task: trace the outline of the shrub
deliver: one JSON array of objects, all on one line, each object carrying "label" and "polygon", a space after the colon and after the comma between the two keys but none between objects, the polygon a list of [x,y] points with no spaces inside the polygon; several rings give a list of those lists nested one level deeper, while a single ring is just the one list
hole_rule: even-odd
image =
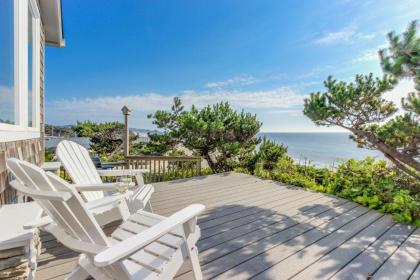
[{"label": "shrub", "polygon": [[255,157],[257,162],[262,162],[263,166],[264,169],[271,170],[276,166],[276,164],[280,158],[288,158],[287,153],[287,147],[277,144],[274,142],[265,138],[263,138],[260,146],[258,150],[255,155]]},{"label": "shrub", "polygon": [[44,155],[45,161],[53,161],[54,157],[55,157],[55,153],[50,150],[46,149],[44,151]]},{"label": "shrub", "polygon": [[256,168],[260,169],[269,170],[269,171],[273,170],[277,163],[281,158],[289,158],[287,155],[287,147],[278,144],[271,140],[265,139],[265,137],[261,139],[261,143],[258,148],[258,149],[250,153],[243,154],[239,159],[237,166],[235,169],[237,171],[242,171],[249,174],[253,173],[256,169]]}]

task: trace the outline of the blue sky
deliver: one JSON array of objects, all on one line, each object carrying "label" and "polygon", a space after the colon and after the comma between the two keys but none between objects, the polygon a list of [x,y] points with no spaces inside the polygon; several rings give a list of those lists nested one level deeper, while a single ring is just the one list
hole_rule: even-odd
[{"label": "blue sky", "polygon": [[[62,49],[48,48],[46,62],[46,123],[65,125],[74,123],[78,120],[111,121],[122,119],[120,108],[126,104],[132,109],[132,126],[142,128],[154,128],[145,115],[159,109],[169,109],[173,96],[181,96],[187,108],[194,104],[200,107],[223,100],[229,101],[234,107],[255,113],[263,123],[262,131],[327,131],[314,125],[302,113],[303,99],[314,91],[322,90],[322,82],[330,74],[339,79],[350,81],[358,73],[374,73],[382,76],[376,51],[386,45],[386,33],[392,30],[403,32],[409,21],[420,18],[420,2],[416,0],[392,0],[280,1],[276,0],[252,1],[243,0],[137,1],[97,1],[63,0],[63,11],[66,47]],[[404,81],[388,96],[397,102],[403,93],[412,87],[411,81]]]}]

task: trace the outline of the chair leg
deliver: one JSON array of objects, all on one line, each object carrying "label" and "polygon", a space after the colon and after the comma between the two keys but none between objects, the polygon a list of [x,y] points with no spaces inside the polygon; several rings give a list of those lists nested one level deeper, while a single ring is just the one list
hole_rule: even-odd
[{"label": "chair leg", "polygon": [[200,264],[199,262],[198,251],[196,245],[189,250],[189,256],[192,267],[192,269],[194,277],[195,280],[202,280],[203,278]]},{"label": "chair leg", "polygon": [[87,279],[89,277],[89,273],[87,273],[85,269],[83,269],[80,265],[76,265],[78,266],[72,271],[70,275],[65,278],[67,280],[78,280]]}]

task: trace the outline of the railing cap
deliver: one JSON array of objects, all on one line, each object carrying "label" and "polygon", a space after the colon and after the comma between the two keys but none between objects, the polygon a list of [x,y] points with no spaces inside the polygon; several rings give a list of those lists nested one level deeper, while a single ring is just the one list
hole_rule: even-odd
[{"label": "railing cap", "polygon": [[189,161],[193,161],[200,160],[203,158],[199,156],[159,156],[139,155],[130,155],[125,157],[125,158],[129,160],[170,160]]}]

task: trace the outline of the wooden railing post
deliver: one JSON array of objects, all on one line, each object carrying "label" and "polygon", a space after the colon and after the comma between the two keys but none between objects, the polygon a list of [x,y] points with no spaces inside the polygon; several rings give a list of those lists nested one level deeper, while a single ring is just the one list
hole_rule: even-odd
[{"label": "wooden railing post", "polygon": [[124,154],[126,158],[129,154],[129,140],[130,140],[129,136],[129,132],[128,117],[131,111],[127,106],[124,106],[121,110],[124,116],[125,129],[124,138]]},{"label": "wooden railing post", "polygon": [[201,158],[198,158],[196,162],[196,175],[200,176],[201,174]]}]

